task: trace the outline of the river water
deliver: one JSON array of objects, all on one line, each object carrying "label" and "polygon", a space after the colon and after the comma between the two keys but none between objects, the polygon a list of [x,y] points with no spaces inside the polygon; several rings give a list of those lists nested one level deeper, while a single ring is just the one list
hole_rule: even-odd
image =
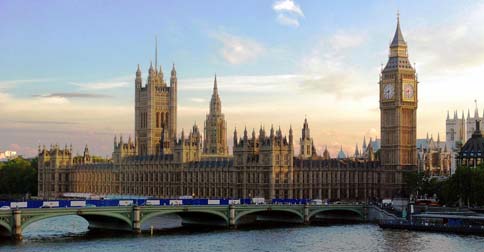
[{"label": "river water", "polygon": [[303,226],[265,227],[261,229],[249,228],[235,230],[221,229],[200,229],[176,228],[179,224],[179,219],[169,216],[161,217],[148,224],[144,228],[154,225],[155,229],[165,228],[154,232],[153,237],[148,230],[140,235],[93,231],[88,231],[86,221],[79,217],[73,216],[66,216],[43,220],[32,224],[24,230],[24,240],[20,242],[12,242],[8,240],[0,240],[0,251],[54,251],[59,252],[105,251],[128,252],[139,251],[147,252],[156,251],[201,251],[205,252],[226,251],[232,252],[253,251],[263,252],[296,251],[312,252],[317,251],[402,251],[436,251],[440,252],[453,251],[484,251],[484,237],[392,230],[382,230],[377,225],[369,224],[338,225],[326,226]]}]

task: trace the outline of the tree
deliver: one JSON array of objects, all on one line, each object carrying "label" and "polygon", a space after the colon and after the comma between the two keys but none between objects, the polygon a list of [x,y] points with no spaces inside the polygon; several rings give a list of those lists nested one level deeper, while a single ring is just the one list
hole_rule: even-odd
[{"label": "tree", "polygon": [[21,156],[3,163],[0,167],[0,195],[4,195],[4,197],[9,198],[23,197],[27,193],[31,195],[37,195],[37,158],[30,161],[22,158]]}]

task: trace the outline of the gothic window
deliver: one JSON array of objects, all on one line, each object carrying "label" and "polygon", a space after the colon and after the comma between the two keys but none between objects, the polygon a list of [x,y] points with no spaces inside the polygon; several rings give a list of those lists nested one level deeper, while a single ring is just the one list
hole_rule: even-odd
[{"label": "gothic window", "polygon": [[159,128],[160,126],[160,114],[158,111],[156,114],[156,128]]}]

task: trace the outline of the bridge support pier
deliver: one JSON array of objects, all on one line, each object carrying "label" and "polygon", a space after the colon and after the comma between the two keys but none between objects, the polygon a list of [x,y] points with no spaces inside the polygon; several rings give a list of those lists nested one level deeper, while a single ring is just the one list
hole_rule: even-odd
[{"label": "bridge support pier", "polygon": [[23,239],[22,233],[21,212],[20,210],[14,210],[13,213],[13,218],[14,222],[12,236],[13,239],[19,241]]},{"label": "bridge support pier", "polygon": [[132,228],[133,232],[137,233],[141,233],[141,224],[140,219],[141,211],[139,206],[134,206],[133,209],[133,219]]},{"label": "bridge support pier", "polygon": [[229,228],[236,228],[236,224],[235,220],[236,216],[235,211],[235,206],[233,205],[229,205]]},{"label": "bridge support pier", "polygon": [[309,206],[306,204],[305,204],[303,209],[304,211],[304,224],[310,224],[309,213]]}]

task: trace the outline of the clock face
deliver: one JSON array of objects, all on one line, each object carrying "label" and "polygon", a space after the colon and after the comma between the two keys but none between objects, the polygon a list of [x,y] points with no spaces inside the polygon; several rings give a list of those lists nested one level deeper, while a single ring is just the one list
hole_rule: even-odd
[{"label": "clock face", "polygon": [[414,86],[411,84],[404,84],[403,91],[403,95],[405,99],[409,100],[413,100],[414,98]]},{"label": "clock face", "polygon": [[383,91],[383,95],[386,100],[392,99],[394,96],[394,85],[392,84],[385,84],[384,87]]}]

